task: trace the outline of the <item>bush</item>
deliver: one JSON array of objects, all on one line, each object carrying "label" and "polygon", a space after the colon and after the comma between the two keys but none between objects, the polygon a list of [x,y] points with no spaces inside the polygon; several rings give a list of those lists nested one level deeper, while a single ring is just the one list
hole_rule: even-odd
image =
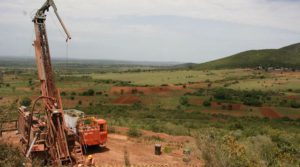
[{"label": "bush", "polygon": [[94,96],[95,92],[93,89],[90,89],[82,93],[83,96]]},{"label": "bush", "polygon": [[244,128],[242,124],[238,122],[236,123],[234,123],[229,126],[229,129],[232,130],[239,130],[237,129],[243,130]]},{"label": "bush", "polygon": [[96,93],[95,92],[93,89],[89,89],[87,92],[87,95],[92,96]]},{"label": "bush", "polygon": [[211,101],[207,100],[206,100],[204,101],[203,102],[203,106],[207,107],[211,106]]},{"label": "bush", "polygon": [[66,96],[67,94],[67,93],[63,91],[62,93],[61,91],[61,96]]},{"label": "bush", "polygon": [[293,108],[300,108],[300,103],[295,100],[293,100],[292,102],[291,100],[290,106]]},{"label": "bush", "polygon": [[27,107],[31,105],[31,99],[27,97],[25,97],[20,101],[20,105],[25,106]]},{"label": "bush", "polygon": [[23,163],[25,160],[21,154],[20,153],[18,149],[13,147],[13,146],[7,144],[1,143],[0,144],[0,166],[6,167],[23,166]]},{"label": "bush", "polygon": [[258,99],[254,98],[245,98],[243,101],[245,105],[254,106],[258,107],[262,106],[262,102]]},{"label": "bush", "polygon": [[134,127],[132,127],[128,130],[127,135],[130,137],[138,137],[142,136],[142,135],[141,131]]},{"label": "bush", "polygon": [[220,88],[222,89],[218,89],[215,91],[214,98],[221,100],[231,100],[232,98],[232,94],[233,94],[230,89],[224,89]]},{"label": "bush", "polygon": [[171,153],[173,149],[170,147],[166,147],[168,146],[164,147],[163,152],[167,154]]},{"label": "bush", "polygon": [[181,105],[188,106],[189,105],[188,98],[186,96],[182,96],[179,101]]}]

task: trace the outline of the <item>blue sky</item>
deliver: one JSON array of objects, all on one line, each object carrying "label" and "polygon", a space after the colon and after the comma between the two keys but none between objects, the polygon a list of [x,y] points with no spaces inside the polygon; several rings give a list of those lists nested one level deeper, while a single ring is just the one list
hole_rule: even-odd
[{"label": "blue sky", "polygon": [[[87,1],[81,0],[55,0],[60,14],[72,35],[72,39],[67,46],[65,42],[61,27],[52,11],[48,14],[47,23],[49,41],[52,56],[66,58],[66,49],[68,46],[69,58],[106,59],[148,61],[171,61],[199,63],[227,56],[239,52],[250,49],[277,48],[300,41],[300,1],[294,0],[179,0],[93,0]],[[43,1],[37,0],[0,0],[0,56],[15,56],[34,57],[34,51],[31,45],[34,38],[33,33],[33,26],[31,19],[36,9],[42,5]]]}]

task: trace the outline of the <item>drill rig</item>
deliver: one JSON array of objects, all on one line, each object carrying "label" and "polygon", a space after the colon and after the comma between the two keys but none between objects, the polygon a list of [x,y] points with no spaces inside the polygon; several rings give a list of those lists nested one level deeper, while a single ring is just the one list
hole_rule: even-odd
[{"label": "drill rig", "polygon": [[[31,111],[29,111],[24,107],[19,107],[18,130],[22,137],[20,140],[23,152],[25,153],[27,158],[33,158],[37,157],[43,160],[45,164],[49,164],[54,166],[67,165],[71,165],[83,163],[83,158],[81,145],[77,136],[68,126],[67,128],[64,118],[64,113],[59,90],[55,87],[54,73],[52,69],[49,47],[45,24],[46,18],[45,12],[50,10],[48,9],[52,7],[67,36],[67,40],[71,39],[70,35],[57,12],[57,9],[53,0],[46,0],[42,7],[38,9],[33,19],[35,31],[35,39],[34,43],[36,62],[38,71],[38,75],[41,85],[41,95],[35,100]],[[42,101],[43,107],[42,111],[36,112],[35,108],[38,101]]]}]

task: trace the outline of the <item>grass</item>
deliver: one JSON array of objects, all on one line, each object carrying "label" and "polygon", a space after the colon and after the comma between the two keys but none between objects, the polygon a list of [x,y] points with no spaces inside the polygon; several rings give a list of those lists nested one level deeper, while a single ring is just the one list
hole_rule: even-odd
[{"label": "grass", "polygon": [[[90,76],[94,79],[108,79],[126,81],[130,81],[134,84],[139,85],[150,85],[159,86],[163,84],[177,84],[181,83],[198,82],[204,81],[209,79],[209,80],[213,81],[218,80],[223,78],[223,74],[229,72],[228,70],[216,71],[212,71],[207,72],[207,71],[185,70],[182,70],[178,71],[158,71],[142,72],[120,73],[91,74],[87,75]],[[236,76],[245,74],[246,75],[245,73],[239,74],[238,71],[232,71],[231,75]]]},{"label": "grass", "polygon": [[0,148],[1,152],[0,153],[0,166],[10,167],[23,166],[24,161],[25,163],[25,158],[23,156],[19,151],[18,148],[15,147],[11,145],[6,144],[1,141],[0,142]]},{"label": "grass", "polygon": [[299,56],[300,52],[300,43],[298,43],[283,48],[277,49],[252,50],[243,52],[227,57],[213,61],[196,65],[195,64],[194,68],[199,69],[213,69],[234,68],[254,68],[259,66],[268,67],[284,67],[299,68],[300,60]]},{"label": "grass", "polygon": [[[277,112],[285,116],[299,114],[298,109],[292,109],[287,106],[280,106],[279,102],[291,95],[295,96],[299,101],[300,93],[297,87],[299,80],[298,73],[280,76],[276,74],[246,69],[237,69],[233,70],[221,70],[199,71],[192,70],[168,71],[164,70],[160,71],[109,73],[71,74],[67,76],[62,74],[56,79],[58,88],[67,94],[62,97],[64,108],[75,108],[83,111],[91,115],[96,115],[107,120],[110,126],[122,126],[131,127],[127,135],[138,138],[141,134],[139,129],[143,129],[175,135],[187,135],[195,137],[198,142],[198,146],[203,153],[202,158],[210,165],[241,166],[245,164],[249,166],[272,166],[271,162],[275,162],[273,166],[292,166],[298,162],[300,145],[299,141],[300,127],[300,120],[262,118],[258,107],[245,106],[242,110],[226,110],[209,106],[205,107],[201,104],[183,103],[180,99],[184,96],[187,102],[193,101],[209,100],[223,102],[235,102],[240,103],[241,99],[235,98],[222,100],[214,98],[215,90],[221,87],[225,89],[233,88],[237,92],[241,90],[247,90],[253,93],[252,89],[261,90],[266,93],[271,89],[276,91],[266,95],[271,97],[260,97],[264,105],[275,108]],[[28,85],[28,78],[35,78],[35,74],[26,72],[25,74],[20,74],[16,80],[14,74],[6,75],[5,81],[10,83],[10,87],[1,86],[0,93],[3,98],[0,102],[1,115],[6,115],[4,119],[12,119],[16,117],[15,111],[18,106],[14,99],[21,99],[26,96],[33,97],[40,94],[38,81],[34,80],[35,90],[31,91]],[[183,90],[172,91],[162,94],[156,93],[135,95],[141,100],[141,105],[116,105],[112,102],[121,95],[110,94],[110,87],[118,85],[152,85],[159,86],[163,84],[183,84],[191,82],[201,82],[201,87],[196,84]],[[79,94],[89,89],[93,89],[96,93],[101,90],[102,94],[90,96],[83,96]],[[76,93],[71,100],[70,96],[72,92]],[[110,128],[112,134],[116,129]],[[14,92],[11,86],[17,87]],[[212,85],[208,90],[208,83]],[[235,148],[241,148],[242,152]],[[120,81],[131,81],[125,83]],[[78,104],[79,100],[83,104]],[[187,89],[190,93],[185,92]]]}]

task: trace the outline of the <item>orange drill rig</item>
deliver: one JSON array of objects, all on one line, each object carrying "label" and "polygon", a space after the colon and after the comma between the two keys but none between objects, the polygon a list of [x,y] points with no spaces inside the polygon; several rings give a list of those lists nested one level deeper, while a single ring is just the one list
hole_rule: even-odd
[{"label": "orange drill rig", "polygon": [[[55,166],[77,164],[83,163],[83,158],[81,146],[78,137],[70,128],[66,126],[63,108],[59,90],[55,87],[54,74],[52,68],[49,48],[45,24],[46,18],[45,12],[50,10],[48,9],[52,7],[67,36],[67,40],[71,38],[67,30],[57,12],[57,8],[52,0],[47,0],[39,10],[37,11],[33,20],[35,31],[35,39],[34,44],[36,61],[38,72],[38,76],[41,83],[41,91],[42,95],[35,100],[31,111],[29,111],[24,107],[19,108],[18,128],[19,132],[22,136],[20,140],[23,150],[27,157],[31,158],[36,157],[42,158],[46,163]],[[42,101],[44,107],[43,112],[38,113],[34,110],[38,101]]]},{"label": "orange drill rig", "polygon": [[72,109],[68,109],[70,110],[64,110],[64,116],[66,123],[67,127],[68,127],[75,133],[76,133],[79,139],[80,144],[86,149],[88,145],[89,146],[105,146],[105,145],[107,141],[107,125],[106,120],[102,119],[97,119],[94,117],[86,117],[84,113],[84,112],[78,110]]}]

